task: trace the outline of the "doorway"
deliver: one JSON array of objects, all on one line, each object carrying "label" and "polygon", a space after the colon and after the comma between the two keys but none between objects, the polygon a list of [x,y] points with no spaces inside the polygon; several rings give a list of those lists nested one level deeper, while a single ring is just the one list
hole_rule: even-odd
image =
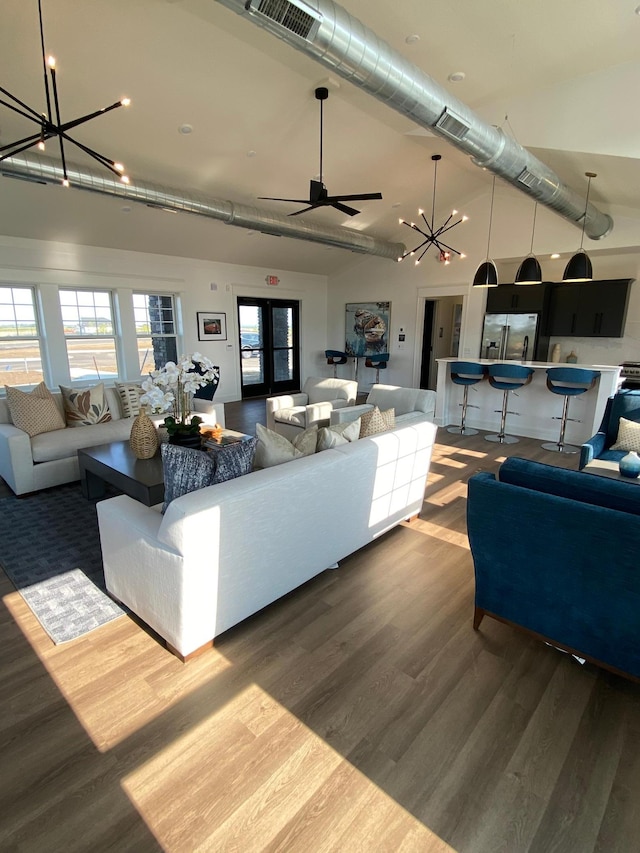
[{"label": "doorway", "polygon": [[449,357],[457,357],[459,353],[463,300],[461,296],[446,296],[434,300],[426,299],[424,314],[420,378],[420,388],[436,390],[437,376],[437,359]]},{"label": "doorway", "polygon": [[264,396],[298,390],[300,386],[299,341],[299,302],[294,300],[284,300],[244,297],[237,297],[241,385],[242,399]]}]

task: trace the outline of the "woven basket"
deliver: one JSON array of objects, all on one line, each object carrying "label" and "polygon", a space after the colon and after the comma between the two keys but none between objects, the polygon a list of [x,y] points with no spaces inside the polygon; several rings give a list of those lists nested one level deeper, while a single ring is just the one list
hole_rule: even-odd
[{"label": "woven basket", "polygon": [[134,455],[139,459],[148,459],[154,456],[159,446],[159,441],[156,429],[152,421],[143,409],[134,419],[131,429],[129,443]]}]

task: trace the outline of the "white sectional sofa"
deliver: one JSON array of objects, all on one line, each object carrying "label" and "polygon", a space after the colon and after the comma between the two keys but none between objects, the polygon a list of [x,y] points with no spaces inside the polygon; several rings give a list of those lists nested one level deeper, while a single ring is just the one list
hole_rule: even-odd
[{"label": "white sectional sofa", "polygon": [[162,516],[159,506],[149,508],[124,495],[97,503],[106,588],[166,640],[167,646],[183,660],[212,644],[214,638],[397,525],[421,511],[436,429],[434,424],[424,418],[402,427],[186,494],[173,501]]},{"label": "white sectional sofa", "polygon": [[435,418],[436,394],[433,390],[418,389],[379,384],[373,384],[365,403],[347,408],[337,409],[331,413],[330,420],[331,424],[345,423],[356,419],[376,406],[382,411],[394,408],[396,425],[402,425],[426,418],[433,422]]},{"label": "white sectional sofa", "polygon": [[[123,418],[116,388],[105,386],[105,394],[113,420],[91,426],[67,427],[31,437],[12,423],[6,399],[0,399],[0,474],[17,496],[80,479],[76,452],[79,449],[129,438],[133,417]],[[224,424],[224,405],[202,400],[193,400],[194,411],[198,412],[206,422]],[[53,391],[53,395],[64,418],[64,411],[61,393]],[[156,423],[162,423],[163,416],[153,416]]]}]

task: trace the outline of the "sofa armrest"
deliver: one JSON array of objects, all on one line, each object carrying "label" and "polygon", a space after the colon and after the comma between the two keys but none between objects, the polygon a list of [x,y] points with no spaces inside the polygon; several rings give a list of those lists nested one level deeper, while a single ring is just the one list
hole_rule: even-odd
[{"label": "sofa armrest", "polygon": [[17,495],[34,491],[35,487],[33,472],[33,461],[31,443],[29,435],[15,426],[8,424],[0,424],[0,475]]},{"label": "sofa armrest", "polygon": [[338,409],[333,409],[331,413],[330,422],[332,425],[336,424],[352,422],[364,414],[373,410],[374,406],[371,404],[364,404],[346,407]]},{"label": "sofa armrest", "polygon": [[583,468],[590,462],[604,451],[606,442],[606,434],[603,432],[599,432],[581,446],[579,465],[579,471]]},{"label": "sofa armrest", "polygon": [[285,408],[290,408],[298,406],[306,406],[308,402],[308,394],[300,392],[288,395],[281,395],[267,398],[265,402],[266,416],[266,425],[268,429],[275,431],[275,421],[274,416],[276,411]]},{"label": "sofa armrest", "polygon": [[330,418],[333,410],[333,403],[330,401],[326,401],[306,405],[306,427],[308,428],[316,424],[321,424],[322,422],[329,423]]},{"label": "sofa armrest", "polygon": [[224,404],[197,398],[192,399],[192,411],[202,417],[205,424],[218,424],[223,428],[225,425],[225,415]]}]

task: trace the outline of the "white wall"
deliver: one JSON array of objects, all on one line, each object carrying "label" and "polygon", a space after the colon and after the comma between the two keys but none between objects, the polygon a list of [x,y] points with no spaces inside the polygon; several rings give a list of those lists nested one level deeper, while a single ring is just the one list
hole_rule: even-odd
[{"label": "white wall", "polygon": [[[240,399],[240,361],[235,297],[242,296],[295,299],[301,302],[301,376],[330,374],[324,355],[327,344],[327,279],[322,276],[125,251],[0,236],[0,284],[18,283],[38,286],[42,294],[45,330],[54,328],[58,309],[57,288],[62,286],[106,288],[123,295],[138,289],[179,294],[183,318],[182,339],[184,353],[199,351],[221,367],[221,379],[216,398],[222,402]],[[200,342],[197,336],[196,311],[226,311],[228,341],[224,342]],[[53,358],[48,371],[52,384],[69,383],[64,341],[56,341],[52,331],[51,349]],[[266,286],[266,274],[276,274],[280,280],[278,287]],[[135,379],[135,363],[130,358],[125,379]]]}]

